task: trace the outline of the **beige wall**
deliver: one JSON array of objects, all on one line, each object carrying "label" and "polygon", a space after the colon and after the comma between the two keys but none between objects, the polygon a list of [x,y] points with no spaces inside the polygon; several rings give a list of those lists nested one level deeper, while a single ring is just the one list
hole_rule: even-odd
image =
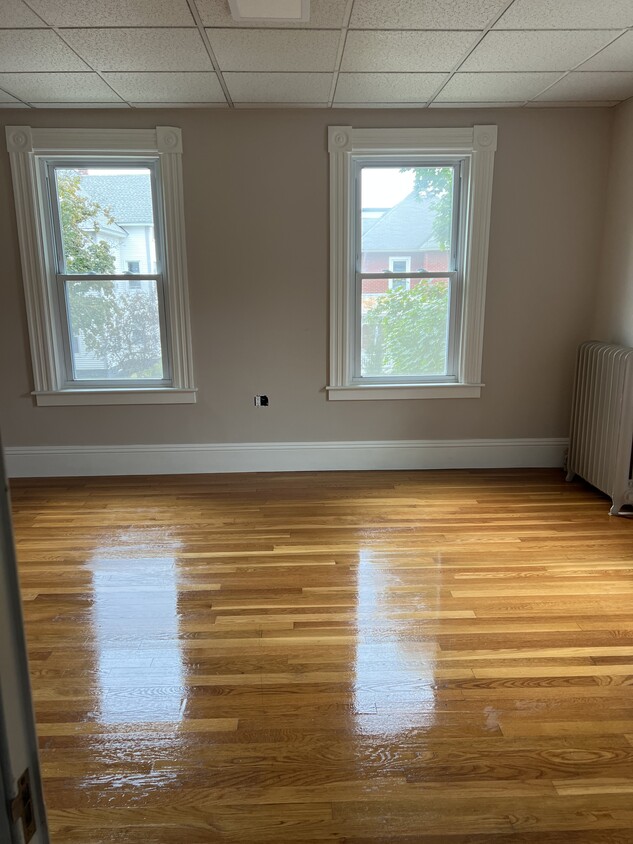
[{"label": "beige wall", "polygon": [[633,99],[616,108],[613,128],[612,151],[608,185],[608,199],[604,222],[604,237],[600,276],[596,291],[596,317],[593,328],[593,338],[633,346]]},{"label": "beige wall", "polygon": [[[4,123],[56,126],[181,126],[183,131],[186,216],[195,364],[200,401],[193,406],[37,408],[29,395],[32,384],[7,152],[0,153],[0,236],[3,274],[0,315],[0,425],[6,445],[32,445],[305,441],[382,439],[554,437],[567,435],[569,401],[575,346],[588,335],[592,322],[613,111],[606,109],[539,109],[380,111],[271,110],[229,111],[199,109],[166,111],[4,111]],[[328,318],[328,162],[325,127],[335,123],[362,126],[456,126],[497,122],[499,137],[494,186],[484,353],[484,387],[482,399],[355,402],[328,402],[323,389],[327,380]],[[268,393],[270,409],[254,409],[253,394]]]}]

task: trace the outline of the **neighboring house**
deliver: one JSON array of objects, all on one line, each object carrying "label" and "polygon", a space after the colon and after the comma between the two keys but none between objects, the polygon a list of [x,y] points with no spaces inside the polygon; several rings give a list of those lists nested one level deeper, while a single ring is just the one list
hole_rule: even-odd
[{"label": "neighboring house", "polygon": [[84,231],[92,233],[95,240],[103,240],[109,243],[115,256],[115,270],[116,274],[129,273],[151,274],[156,272],[156,261],[151,186],[149,173],[115,173],[94,175],[81,174],[81,191],[91,200],[98,203],[115,222],[111,225],[105,216],[101,216],[96,220],[99,230],[95,231],[94,224],[85,224]]},{"label": "neighboring house", "polygon": [[[433,198],[420,198],[414,191],[390,209],[368,208],[362,211],[362,235],[363,273],[391,272],[446,271],[449,267],[450,256],[448,250],[443,250],[433,232],[434,215],[432,210]],[[419,279],[366,279],[363,283],[363,311],[374,306],[377,296],[391,289],[405,288],[409,289],[419,283]]]}]

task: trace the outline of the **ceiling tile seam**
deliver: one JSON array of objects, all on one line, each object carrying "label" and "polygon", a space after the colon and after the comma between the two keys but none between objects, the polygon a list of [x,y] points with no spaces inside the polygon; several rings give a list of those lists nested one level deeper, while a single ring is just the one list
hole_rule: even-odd
[{"label": "ceiling tile seam", "polygon": [[[202,70],[185,70],[177,68],[149,70],[121,69],[98,71],[89,68],[84,70],[72,70],[26,71],[22,70],[0,71],[3,75],[12,76],[30,75],[35,76],[62,75],[97,75],[102,74],[106,76],[123,73],[141,76],[158,75],[171,75],[175,73],[183,75],[195,75],[204,74],[215,75],[214,69]],[[583,70],[580,64],[569,70],[547,70],[543,71],[525,70],[498,70],[494,71],[482,70],[464,71],[463,75],[476,76],[505,75],[509,76],[514,75],[526,76],[547,73],[567,74],[571,72],[578,73],[602,73],[606,74],[633,73],[633,70]],[[444,76],[451,72],[447,70],[409,71],[387,70],[373,71],[340,71],[339,76],[369,76],[373,75],[414,76]],[[255,74],[305,76],[326,75],[331,76],[334,71],[330,70],[307,71],[297,70],[224,70],[224,74],[238,75]],[[590,60],[586,59],[581,64]]]},{"label": "ceiling tile seam", "polygon": [[[0,87],[0,91],[10,96],[30,108],[33,108],[32,104],[25,100],[3,87]],[[8,105],[12,105],[10,102]]]},{"label": "ceiling tile seam", "polygon": [[[627,28],[620,31],[618,35],[613,39],[598,50],[591,56],[583,61],[581,64],[585,64],[593,58],[601,53],[611,46],[619,40],[625,35],[631,31]],[[605,72],[619,72],[611,70]],[[576,67],[581,67],[578,64]],[[593,72],[591,71],[584,71],[587,72]]]},{"label": "ceiling tile seam", "polygon": [[216,73],[219,82],[229,107],[234,109],[234,103],[224,76],[210,42],[208,35],[204,26],[198,9],[195,0],[186,0],[188,6],[203,42],[206,51]]},{"label": "ceiling tile seam", "polygon": [[[532,97],[528,102],[535,102],[541,96],[556,85],[563,79],[575,71],[595,56],[614,43],[628,31],[626,29],[620,31],[618,35],[606,44],[601,47],[592,54],[585,58],[575,66],[566,71],[556,80],[548,85]],[[618,71],[606,71],[607,73],[616,72]],[[583,71],[587,73],[592,71]]]},{"label": "ceiling tile seam", "polygon": [[481,32],[480,36],[467,53],[462,58],[460,62],[453,67],[448,76],[438,87],[427,101],[427,106],[431,105],[455,74],[468,58],[477,48],[488,33],[508,10],[515,0],[508,0],[499,14],[493,19],[491,19],[486,28]]},{"label": "ceiling tile seam", "polygon": [[[564,33],[573,32],[586,33],[600,31],[619,31],[623,29],[632,30],[633,26],[625,27],[603,26],[605,27],[589,27],[581,28],[567,27],[547,28],[543,27],[539,28],[530,27],[507,29],[498,29],[490,28],[485,30],[486,32],[491,31],[498,33],[516,33],[533,32],[538,33],[545,32]],[[429,28],[419,27],[415,28],[411,27],[407,28],[383,28],[361,29],[350,27],[350,32],[362,32],[369,33],[380,32],[387,33],[406,32],[445,33],[468,32],[478,32],[482,31],[482,27],[462,27],[449,29],[441,28]]]},{"label": "ceiling tile seam", "polygon": [[158,31],[162,32],[167,31],[196,31],[197,27],[194,25],[163,26],[157,25],[142,25],[106,26],[76,26],[78,27],[49,25],[49,28],[55,28],[63,31],[76,32],[81,30],[91,32],[108,32],[124,30],[143,30]]},{"label": "ceiling tile seam", "polygon": [[[195,30],[198,26],[181,24],[177,25],[133,24],[120,25],[78,26],[49,24],[43,21],[43,26],[0,26],[0,31],[26,32],[31,31],[43,31],[54,28],[71,31],[84,30],[97,31],[124,30]],[[226,26],[206,26],[202,24],[203,29],[231,32],[268,32],[272,31],[289,33],[294,32],[339,32],[344,26],[303,27],[245,26],[236,27]],[[434,33],[477,32],[483,31],[481,27],[437,28],[419,27],[361,28],[347,27],[350,32],[379,33],[413,33],[417,32]],[[633,25],[624,27],[607,26],[597,27],[541,27],[537,28],[531,27],[495,29],[498,33],[549,32],[556,33],[610,31],[618,32],[633,30]]]},{"label": "ceiling tile seam", "polygon": [[[5,92],[19,101],[31,109],[34,109],[34,106],[26,100],[23,99],[14,94],[12,94],[8,91],[2,88]],[[38,14],[34,13],[45,25],[45,27],[39,28],[32,27],[34,29],[48,29],[48,26],[42,17]],[[29,9],[31,11],[30,7],[25,1],[25,4]]]},{"label": "ceiling tile seam", "polygon": [[335,98],[339,75],[349,30],[349,25],[354,5],[354,0],[347,0],[347,2],[340,32],[339,41],[330,90],[327,102],[327,107],[331,109]]},{"label": "ceiling tile seam", "polygon": [[206,30],[238,33],[239,32],[260,32],[264,33],[271,32],[281,32],[288,33],[301,32],[305,33],[322,32],[339,32],[346,27],[342,24],[341,26],[317,27],[292,27],[270,26],[242,26],[238,27],[222,26],[204,26]]},{"label": "ceiling tile seam", "polygon": [[182,74],[206,74],[215,75],[214,69],[204,70],[182,70],[176,69],[166,70],[162,69],[149,71],[145,70],[132,70],[126,69],[97,71],[90,67],[84,70],[73,70],[69,71],[65,70],[33,71],[0,71],[1,74],[16,76],[24,75],[47,76],[52,74],[61,76],[66,75],[105,75],[119,73],[142,75],[169,74],[177,73]]},{"label": "ceiling tile seam", "polygon": [[[49,30],[54,32],[57,36],[90,70],[98,75],[106,86],[112,91],[116,98],[115,102],[125,102],[129,105],[125,99],[109,84],[100,71],[95,68],[70,44],[68,42],[59,31],[59,28],[52,25],[47,25]],[[46,23],[42,17],[33,9],[27,0],[23,0],[24,5],[34,14]]]}]

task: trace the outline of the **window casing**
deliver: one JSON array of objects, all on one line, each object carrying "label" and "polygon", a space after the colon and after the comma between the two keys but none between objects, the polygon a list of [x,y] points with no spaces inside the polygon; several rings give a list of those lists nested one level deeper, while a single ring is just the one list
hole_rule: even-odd
[{"label": "window casing", "polygon": [[[193,381],[183,214],[180,129],[159,126],[154,130],[65,130],[35,129],[23,127],[7,127],[7,143],[11,159],[34,376],[34,395],[39,405],[82,404],[195,403],[196,392]],[[141,271],[138,262],[125,263],[108,272],[79,272],[65,254],[67,231],[62,229],[58,174],[74,173],[124,174],[128,172],[148,174],[151,187],[152,236],[156,255],[149,272]],[[99,361],[94,372],[76,363],[85,343],[82,335],[73,322],[78,312],[76,302],[95,302],[99,290],[121,309],[122,295],[131,307],[143,307],[153,339],[153,366],[127,372],[119,367],[113,374]],[[104,241],[94,225],[94,242]],[[128,317],[133,323],[137,312],[129,311]]]},{"label": "window casing", "polygon": [[[330,126],[331,300],[330,381],[327,389],[329,399],[358,399],[476,397],[480,395],[484,304],[493,165],[496,146],[496,126],[481,126],[465,129],[358,129]],[[365,263],[361,190],[360,185],[364,169],[373,168],[392,168],[397,172],[418,168],[440,168],[453,173],[451,229],[446,268],[441,270],[411,267],[410,256],[398,255],[395,243],[388,260],[377,273],[369,272]],[[363,285],[376,279],[383,279],[383,289],[395,290],[410,289],[416,285],[441,281],[447,290],[445,363],[426,374],[422,367],[413,373],[373,372],[366,364],[363,325],[367,297]],[[376,218],[375,203],[369,202],[368,212]],[[403,277],[409,283],[406,289],[402,284]]]}]

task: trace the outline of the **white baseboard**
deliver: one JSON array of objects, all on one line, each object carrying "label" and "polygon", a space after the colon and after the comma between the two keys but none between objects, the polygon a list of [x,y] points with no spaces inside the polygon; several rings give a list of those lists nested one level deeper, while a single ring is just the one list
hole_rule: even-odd
[{"label": "white baseboard", "polygon": [[254,472],[322,470],[345,470],[562,467],[567,440],[560,438],[541,439],[499,439],[258,443],[230,443],[102,446],[55,446],[9,447],[5,448],[8,477],[49,477]]}]

